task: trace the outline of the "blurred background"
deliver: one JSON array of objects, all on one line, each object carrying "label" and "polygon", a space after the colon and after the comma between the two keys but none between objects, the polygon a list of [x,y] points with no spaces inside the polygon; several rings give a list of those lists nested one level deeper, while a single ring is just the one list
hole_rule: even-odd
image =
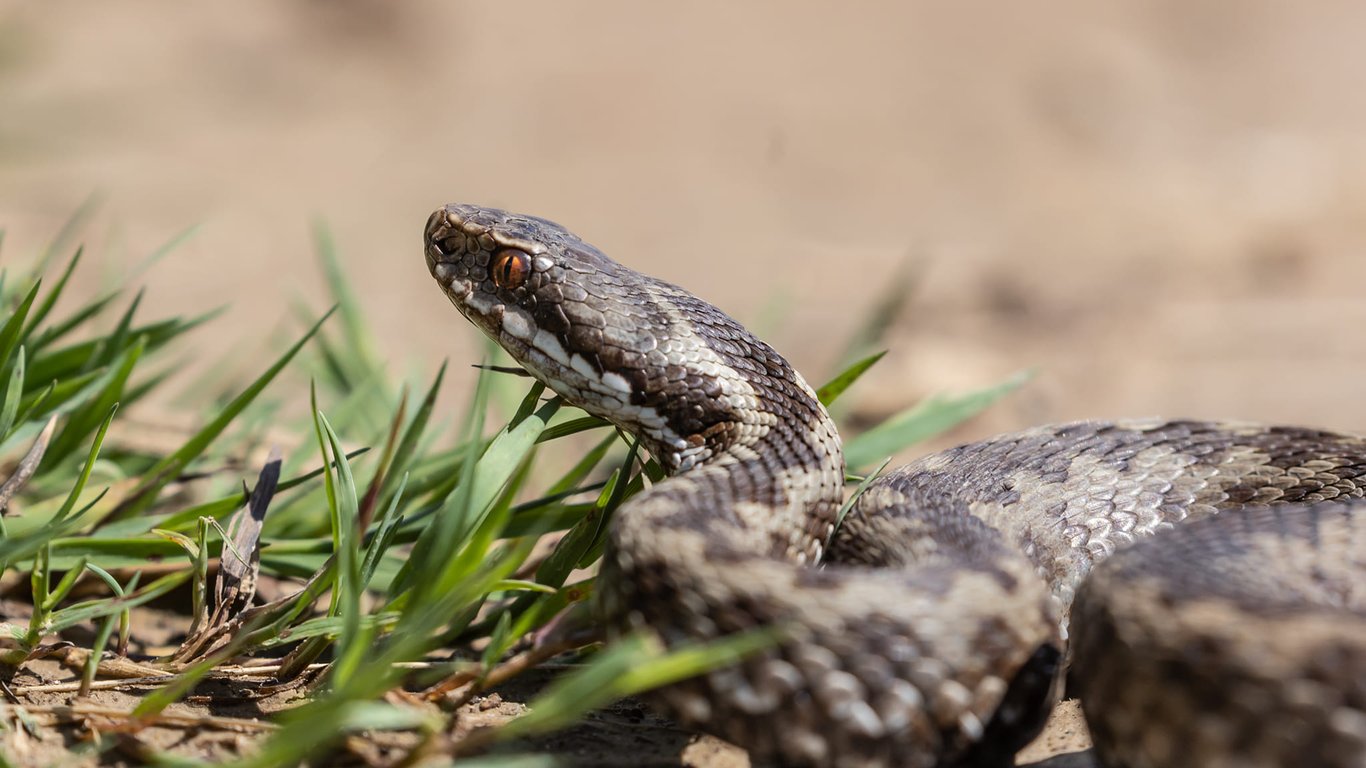
[{"label": "blurred background", "polygon": [[429,374],[444,356],[456,363],[448,397],[460,398],[477,339],[434,286],[420,256],[420,230],[430,210],[450,200],[496,205],[559,220],[620,261],[680,284],[755,324],[816,383],[829,376],[870,305],[904,272],[911,275],[907,305],[884,342],[892,351],[853,395],[869,419],[894,411],[931,392],[971,390],[1033,367],[1036,379],[952,439],[1067,418],[1163,414],[1297,422],[1366,432],[1366,255],[1366,48],[1360,44],[1366,9],[1353,2],[1282,3],[1269,0],[1107,3],[1069,0],[1038,6],[975,2],[732,3],[271,1],[179,4],[0,1],[0,214],[6,262],[27,261],[92,193],[103,201],[89,233],[99,265],[77,274],[89,294],[192,224],[197,234],[144,276],[146,316],[231,305],[201,336],[206,359],[240,349],[250,373],[263,367],[272,333],[296,328],[291,302],[325,303],[311,225],[326,220],[370,315],[378,344],[396,370]]}]

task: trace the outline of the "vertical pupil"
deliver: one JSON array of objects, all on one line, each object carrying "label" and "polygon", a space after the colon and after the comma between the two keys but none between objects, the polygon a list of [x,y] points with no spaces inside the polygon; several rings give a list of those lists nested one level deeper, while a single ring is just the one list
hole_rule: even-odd
[{"label": "vertical pupil", "polygon": [[494,281],[499,287],[507,289],[515,288],[520,283],[522,264],[519,260],[517,252],[506,252],[499,257],[494,266]]}]

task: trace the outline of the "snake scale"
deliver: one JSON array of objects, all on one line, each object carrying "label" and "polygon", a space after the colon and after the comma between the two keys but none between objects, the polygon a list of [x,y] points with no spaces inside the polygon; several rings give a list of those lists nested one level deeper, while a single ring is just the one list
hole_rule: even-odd
[{"label": "snake scale", "polygon": [[1366,766],[1366,519],[1357,503],[1366,491],[1366,439],[1312,429],[1182,421],[1086,422],[1036,428],[927,456],[872,483],[836,527],[844,492],[843,458],[836,428],[806,382],[780,355],[723,312],[680,288],[628,269],[553,221],[464,203],[437,209],[425,225],[424,252],[431,273],[461,313],[564,399],[636,436],[670,476],[624,504],[612,522],[599,585],[600,609],[616,630],[647,629],[671,646],[776,624],[784,634],[775,648],[659,692],[659,707],[680,721],[736,742],[761,759],[798,766],[1005,766],[1040,729],[1063,686],[1080,699],[1101,760],[1109,766]]}]

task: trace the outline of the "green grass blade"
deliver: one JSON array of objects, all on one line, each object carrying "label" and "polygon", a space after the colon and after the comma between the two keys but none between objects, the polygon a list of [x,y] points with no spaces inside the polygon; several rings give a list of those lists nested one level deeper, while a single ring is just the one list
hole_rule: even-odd
[{"label": "green grass blade", "polygon": [[762,630],[723,638],[709,643],[683,647],[671,652],[664,651],[657,642],[639,635],[628,636],[596,656],[589,664],[555,682],[529,705],[529,712],[504,726],[498,735],[502,740],[562,728],[586,713],[620,698],[698,675],[712,669],[732,664],[747,655],[771,646],[778,640],[778,634],[771,630]]},{"label": "green grass blade", "polygon": [[780,641],[783,634],[780,628],[766,628],[742,633],[703,643],[681,647],[647,663],[634,666],[614,684],[618,696],[638,694],[699,675],[710,670],[734,664],[748,655],[773,646]]},{"label": "green grass blade", "polygon": [[7,369],[11,363],[11,357],[21,341],[25,320],[41,286],[41,280],[34,282],[32,287],[0,329],[0,367]]},{"label": "green grass blade", "polygon": [[131,347],[124,351],[116,366],[111,368],[103,384],[90,400],[73,411],[67,421],[65,426],[53,441],[49,454],[54,465],[78,447],[81,440],[98,425],[100,416],[120,403],[125,385],[145,348],[145,338],[140,337]]},{"label": "green grass blade", "polygon": [[634,461],[639,444],[633,442],[625,460],[609,477],[591,510],[562,537],[550,554],[537,569],[535,576],[536,582],[558,588],[562,585],[572,571],[589,558],[598,541],[605,535],[608,520],[615,507],[625,495],[628,473]]},{"label": "green grass blade", "polygon": [[[341,635],[345,630],[346,619],[339,616],[321,616],[300,622],[289,627],[284,632],[270,636],[263,637],[260,642],[261,648],[272,648],[284,646],[315,638],[331,640]],[[371,632],[388,630],[398,622],[399,614],[393,611],[383,611],[379,613],[361,616],[357,624],[363,630]]]},{"label": "green grass blade", "polygon": [[48,546],[53,539],[71,530],[82,515],[97,503],[103,497],[104,491],[73,516],[69,517],[87,483],[117,407],[115,405],[93,439],[87,459],[60,508],[49,520],[35,530],[23,535],[7,537],[0,541],[0,566],[6,567],[10,564],[28,558]]},{"label": "green grass blade", "polygon": [[864,373],[885,356],[886,350],[865,357],[852,364],[830,381],[816,390],[816,394],[821,403],[828,407],[850,386],[861,377]]},{"label": "green grass blade", "polygon": [[347,278],[334,240],[329,229],[324,222],[318,221],[314,228],[316,244],[323,272],[331,294],[338,306],[342,333],[345,341],[339,361],[349,375],[358,376],[382,369],[368,325],[361,310],[360,303]]},{"label": "green grass blade", "polygon": [[[175,542],[158,538],[99,538],[81,535],[58,537],[52,540],[52,558],[55,568],[69,568],[83,558],[105,568],[136,568],[151,562],[173,560],[184,552]],[[217,546],[211,554],[218,555]]]},{"label": "green grass blade", "polygon": [[889,456],[875,470],[859,481],[854,491],[845,501],[837,512],[835,530],[837,530],[845,517],[861,495],[867,488],[885,469],[891,460]]},{"label": "green grass blade", "polygon": [[98,670],[99,663],[102,658],[109,639],[118,620],[117,616],[110,615],[99,626],[87,659],[82,671],[80,687],[78,693],[79,698],[88,696]]},{"label": "green grass blade", "polygon": [[510,635],[511,627],[511,616],[507,613],[503,613],[499,618],[481,657],[481,663],[486,673],[501,659],[508,649],[518,638]]},{"label": "green grass blade", "polygon": [[330,309],[292,346],[269,368],[236,397],[207,425],[194,435],[176,451],[155,465],[145,473],[146,481],[130,495],[110,516],[114,520],[130,517],[146,509],[152,504],[160,490],[170,482],[204,451],[280,372],[318,331],[331,314]]},{"label": "green grass blade", "polygon": [[418,584],[418,591],[426,591],[414,579],[414,573],[429,568],[441,570],[435,552],[449,552],[454,550],[456,535],[461,523],[457,518],[467,514],[475,467],[482,450],[481,437],[489,390],[489,375],[482,370],[476,382],[475,392],[466,415],[462,432],[464,440],[460,465],[451,490],[447,492],[432,522],[424,529],[414,544],[411,557],[394,585],[395,591],[404,592]]},{"label": "green grass blade", "polygon": [[48,346],[52,343],[65,336],[87,321],[103,312],[109,305],[121,295],[122,291],[114,291],[104,295],[97,299],[86,304],[66,318],[45,328],[33,338],[33,348],[35,352]]},{"label": "green grass blade", "polygon": [[597,526],[587,550],[580,555],[575,567],[586,568],[598,559],[606,542],[610,519],[623,501],[643,489],[643,481],[639,475],[632,477],[630,473],[636,462],[640,445],[637,440],[632,440],[626,456],[621,466],[616,483],[609,483],[609,487],[604,488],[599,506],[603,513],[597,520]]},{"label": "green grass blade", "polygon": [[121,597],[109,598],[78,604],[55,613],[50,617],[47,632],[60,632],[85,622],[108,616],[117,615],[126,609],[142,605],[168,593],[189,579],[192,575],[190,571],[179,571],[162,577],[135,592]]},{"label": "green grass blade", "polygon": [[[539,409],[519,423],[511,424],[498,435],[475,465],[465,506],[467,514],[463,515],[457,534],[480,530],[504,488],[520,473],[525,471],[525,463],[535,446],[536,440],[560,406],[559,398],[547,402]],[[483,529],[483,537],[472,537],[459,556],[451,559],[444,567],[435,571],[443,576],[436,581],[437,588],[443,590],[450,589],[463,571],[470,567],[469,559],[478,557],[481,547],[486,548],[499,532]]]},{"label": "green grass blade", "polygon": [[46,406],[48,400],[55,392],[57,383],[53,382],[30,396],[24,397],[20,403],[20,410],[14,421],[14,425],[11,429],[11,433],[0,439],[0,443],[6,443],[14,437],[20,426],[26,425],[37,418],[36,414],[40,413]]},{"label": "green grass blade", "polygon": [[68,495],[62,506],[54,516],[51,523],[55,525],[64,522],[74,508],[80,495],[89,479],[109,428],[118,409],[118,405],[114,404],[110,408],[106,417],[99,427],[91,444],[86,460],[76,481],[72,486]]},{"label": "green grass blade", "polygon": [[109,370],[97,370],[50,384],[45,388],[25,397],[20,406],[21,415],[17,420],[18,424],[31,423],[55,413],[67,413],[93,397],[103,386]]},{"label": "green grass blade", "polygon": [[475,465],[467,507],[468,514],[462,515],[462,525],[457,534],[461,537],[481,527],[500,496],[505,496],[505,489],[519,484],[525,480],[526,468],[536,446],[536,439],[559,407],[560,400],[550,400],[538,411],[508,425],[498,433]]},{"label": "green grass blade", "polygon": [[411,462],[417,451],[430,420],[438,393],[448,365],[443,362],[417,410],[405,428],[396,448],[387,474],[380,490],[380,499],[390,498],[395,480],[401,478],[401,482],[406,484]]},{"label": "green grass blade", "polygon": [[363,587],[358,557],[361,547],[357,522],[359,501],[353,475],[335,432],[323,414],[314,410],[320,441],[327,440],[322,447],[325,460],[330,449],[337,476],[332,514],[334,550],[338,556],[338,585],[332,613],[343,618],[343,630],[339,638],[338,663],[333,671],[336,680],[343,684],[346,679],[348,666],[353,669],[358,660],[357,649],[369,644],[362,642],[360,622]]},{"label": "green grass blade", "polygon": [[503,536],[509,538],[531,535],[542,535],[553,532],[569,529],[581,521],[584,516],[592,512],[594,505],[590,503],[563,504],[559,502],[568,497],[601,489],[604,484],[599,483],[565,492],[557,498],[545,499],[537,499],[518,506],[502,532]]},{"label": "green grass blade", "polygon": [[[29,387],[36,382],[45,382],[53,380],[64,380],[86,369],[86,363],[105,345],[105,339],[101,338],[72,344],[66,347],[48,350],[45,346],[40,353],[34,353],[26,383]],[[146,336],[148,349],[158,349],[170,341],[216,316],[220,310],[212,310],[189,320],[173,319],[154,322],[131,329],[128,333],[129,337]]]},{"label": "green grass blade", "polygon": [[77,248],[73,256],[57,282],[34,312],[28,322],[23,332],[23,338],[30,338],[36,329],[47,317],[65,288],[74,270],[81,259],[83,248]]},{"label": "green grass blade", "polygon": [[[192,529],[200,517],[222,518],[248,502],[250,493],[240,490],[231,495],[170,513],[147,515],[102,525],[92,536],[113,538],[135,536],[149,531],[153,528],[181,531]],[[310,471],[280,482],[276,488],[277,495],[315,479],[324,472],[322,467]],[[349,459],[353,459],[367,452],[368,448],[359,448],[345,455]]]},{"label": "green grass blade", "polygon": [[162,384],[181,370],[184,366],[177,365],[149,375],[131,386],[125,388],[122,398],[120,402],[129,406],[139,401],[153,391],[159,389]]},{"label": "green grass blade", "polygon": [[23,394],[23,384],[25,365],[25,348],[21,345],[18,349],[3,399],[0,403],[0,443],[7,437],[11,429],[15,424]]},{"label": "green grass blade", "polygon": [[612,426],[608,421],[592,416],[585,416],[551,426],[545,430],[539,438],[540,442],[547,442],[592,429]]},{"label": "green grass blade", "polygon": [[103,365],[111,361],[122,351],[130,332],[133,319],[144,295],[140,289],[117,323],[113,332],[99,340],[96,354],[91,355],[90,359],[86,362],[82,370],[90,370]]},{"label": "green grass blade", "polygon": [[360,579],[362,587],[368,587],[381,559],[393,542],[397,528],[403,521],[402,516],[396,514],[406,486],[406,475],[399,485],[392,500],[381,517],[376,533],[367,547],[361,564]]},{"label": "green grass blade", "polygon": [[326,376],[324,380],[328,382],[333,390],[340,392],[353,392],[357,384],[353,380],[353,376],[338,345],[326,336],[321,335],[315,345],[315,351],[320,360]]},{"label": "green grass blade", "polygon": [[579,461],[547,490],[545,496],[553,496],[568,492],[580,484],[596,467],[602,460],[610,449],[616,444],[618,436],[614,433],[609,435],[587,452],[583,458]]},{"label": "green grass blade", "polygon": [[851,469],[856,469],[881,460],[909,446],[938,434],[975,415],[1028,380],[1029,372],[1022,372],[996,385],[959,396],[933,396],[891,418],[846,442],[844,446],[846,462]]},{"label": "green grass blade", "polygon": [[77,580],[85,569],[88,563],[81,558],[72,568],[68,569],[56,587],[52,589],[43,603],[42,608],[47,611],[55,609],[69,594],[74,587]]}]

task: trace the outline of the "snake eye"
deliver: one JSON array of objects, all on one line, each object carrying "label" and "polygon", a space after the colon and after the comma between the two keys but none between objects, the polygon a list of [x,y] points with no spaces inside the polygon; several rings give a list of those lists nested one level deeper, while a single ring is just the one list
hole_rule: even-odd
[{"label": "snake eye", "polygon": [[522,285],[531,271],[531,262],[529,254],[517,249],[508,248],[497,252],[491,270],[491,277],[496,286],[505,290],[513,290]]}]

